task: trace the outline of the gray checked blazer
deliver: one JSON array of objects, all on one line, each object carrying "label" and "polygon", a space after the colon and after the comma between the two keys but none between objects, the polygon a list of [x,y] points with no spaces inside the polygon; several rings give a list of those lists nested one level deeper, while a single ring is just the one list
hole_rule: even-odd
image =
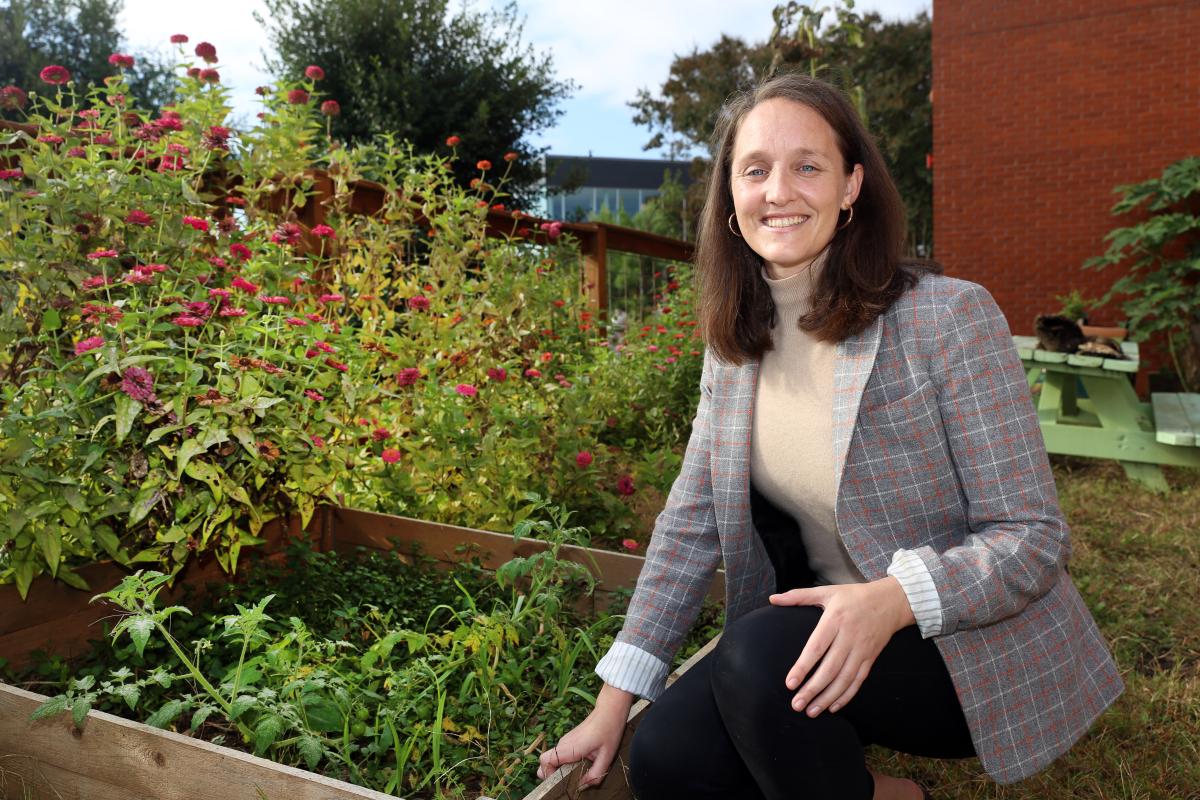
[{"label": "gray checked blazer", "polygon": [[[982,286],[932,274],[922,279],[865,331],[838,343],[834,379],[833,436],[837,486],[836,521],[845,548],[868,581],[883,577],[896,550],[913,550],[927,566],[938,593],[944,619],[935,641],[951,675],[984,769],[1003,784],[1031,775],[1069,748],[1124,688],[1106,645],[1065,569],[1070,553],[1068,536],[1027,383],[1003,315]],[[775,589],[774,571],[751,520],[749,455],[758,363],[727,365],[705,354],[699,403],[682,469],[658,518],[625,623],[613,648],[642,661],[642,694],[656,698],[675,654],[696,615],[716,569],[723,562],[726,573],[726,625],[763,604]]]}]

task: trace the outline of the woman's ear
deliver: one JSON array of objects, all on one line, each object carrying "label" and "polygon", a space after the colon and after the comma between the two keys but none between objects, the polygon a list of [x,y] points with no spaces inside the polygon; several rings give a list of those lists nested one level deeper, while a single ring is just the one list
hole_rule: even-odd
[{"label": "woman's ear", "polygon": [[861,188],[863,177],[863,168],[861,164],[855,164],[851,172],[847,175],[845,192],[843,202],[843,207],[849,207],[856,201]]}]

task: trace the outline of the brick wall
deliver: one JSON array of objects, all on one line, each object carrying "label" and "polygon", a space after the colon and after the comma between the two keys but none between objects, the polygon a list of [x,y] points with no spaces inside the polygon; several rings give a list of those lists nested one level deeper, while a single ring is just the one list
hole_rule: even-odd
[{"label": "brick wall", "polygon": [[[982,283],[997,298],[1015,333],[1031,333],[1034,315],[1059,309],[1054,297],[1078,288],[1088,297],[1101,295],[1118,276],[1116,269],[1082,270],[1084,260],[1105,251],[1104,235],[1119,222],[1111,213],[1115,186],[1155,178],[1166,165],[1200,150],[1200,0],[1055,0],[933,0],[934,239],[937,257],[951,274]],[[1092,315],[1096,324],[1111,324],[1119,315],[1119,308]],[[1152,366],[1163,363],[1149,347]]]}]

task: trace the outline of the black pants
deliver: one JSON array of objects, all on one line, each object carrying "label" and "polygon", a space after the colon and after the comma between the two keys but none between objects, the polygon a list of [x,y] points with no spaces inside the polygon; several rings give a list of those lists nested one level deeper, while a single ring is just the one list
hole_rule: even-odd
[{"label": "black pants", "polygon": [[[841,710],[811,718],[789,706],[794,692],[785,688],[784,677],[801,652],[823,612],[817,607],[764,607],[747,614],[725,629],[718,647],[665,691],[641,720],[631,744],[629,778],[638,800],[673,798],[739,800],[870,800],[875,789],[864,760],[864,745],[875,744],[915,755],[943,758],[961,758],[975,755],[961,707],[941,656],[932,641],[922,639],[915,625],[899,631],[883,649],[855,697]],[[795,574],[795,569],[779,563],[776,574]],[[768,542],[768,552],[774,561],[779,549]],[[760,529],[765,539],[779,532]]]}]

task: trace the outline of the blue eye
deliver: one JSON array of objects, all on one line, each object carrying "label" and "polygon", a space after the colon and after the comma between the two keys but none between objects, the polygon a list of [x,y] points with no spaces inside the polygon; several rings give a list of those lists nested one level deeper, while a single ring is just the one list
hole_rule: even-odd
[{"label": "blue eye", "polygon": [[816,171],[816,167],[810,164],[800,165],[800,172],[806,172],[811,173]]}]

